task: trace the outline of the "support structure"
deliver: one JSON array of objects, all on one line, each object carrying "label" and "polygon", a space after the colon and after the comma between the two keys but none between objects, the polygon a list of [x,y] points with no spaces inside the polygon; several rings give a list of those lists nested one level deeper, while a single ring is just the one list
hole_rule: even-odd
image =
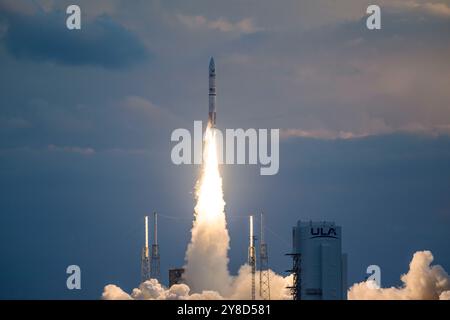
[{"label": "support structure", "polygon": [[150,279],[151,275],[150,268],[150,259],[149,255],[148,236],[148,216],[145,216],[145,241],[141,257],[141,283],[146,281]]},{"label": "support structure", "polygon": [[255,294],[255,283],[256,263],[256,259],[255,248],[254,244],[255,238],[253,232],[253,215],[250,215],[250,233],[249,240],[248,259],[248,263],[251,268],[251,299],[254,300],[256,299]]},{"label": "support structure", "polygon": [[260,218],[260,280],[259,278],[260,284],[260,289],[259,287],[260,297],[264,300],[270,300],[270,282],[269,271],[268,254],[267,245],[265,241],[264,234],[264,215],[265,214],[261,213]]},{"label": "support structure", "polygon": [[158,279],[159,281],[160,271],[160,260],[159,247],[157,237],[157,213],[155,212],[153,213],[154,217],[154,231],[153,229],[154,238],[152,246],[151,257],[151,278]]},{"label": "support structure", "polygon": [[290,272],[293,276],[293,282],[292,286],[286,287],[291,290],[291,295],[292,293],[293,300],[301,300],[301,280],[300,275],[301,267],[300,269],[301,263],[301,254],[295,253],[290,253],[292,254],[287,254],[287,255],[292,257],[293,261],[293,266],[291,270],[287,270],[286,272]]}]

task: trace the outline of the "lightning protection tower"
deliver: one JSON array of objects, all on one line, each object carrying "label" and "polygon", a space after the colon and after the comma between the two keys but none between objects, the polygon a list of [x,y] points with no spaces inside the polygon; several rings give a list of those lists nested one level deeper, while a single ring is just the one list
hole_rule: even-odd
[{"label": "lightning protection tower", "polygon": [[157,214],[158,213],[154,212],[154,232],[153,230],[154,240],[152,245],[151,260],[151,278],[158,279],[159,279],[160,273],[160,258],[158,241],[157,236]]},{"label": "lightning protection tower", "polygon": [[148,238],[148,216],[145,216],[145,243],[142,251],[141,260],[141,283],[146,281],[150,279],[150,259],[149,255]]},{"label": "lightning protection tower", "polygon": [[248,257],[248,263],[251,268],[251,299],[255,301],[255,283],[256,263],[256,259],[254,242],[255,240],[253,233],[253,215],[250,215],[250,226],[249,224],[250,230],[249,242]]},{"label": "lightning protection tower", "polygon": [[264,215],[265,214],[261,213],[260,218],[260,280],[260,295],[263,300],[270,300],[270,280],[269,273],[268,254],[267,245],[265,241],[264,234]]}]

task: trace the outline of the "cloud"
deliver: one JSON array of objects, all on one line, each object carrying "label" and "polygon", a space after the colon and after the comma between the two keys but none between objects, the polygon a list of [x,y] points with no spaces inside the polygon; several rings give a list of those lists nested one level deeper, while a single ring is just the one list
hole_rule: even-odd
[{"label": "cloud", "polygon": [[119,103],[121,110],[125,112],[124,116],[136,123],[141,123],[146,126],[152,125],[151,126],[158,129],[175,127],[183,125],[175,114],[171,113],[168,109],[155,104],[146,98],[139,96],[130,95],[132,96],[127,96]]},{"label": "cloud", "polygon": [[46,148],[50,151],[64,152],[69,153],[76,153],[84,155],[91,155],[95,153],[95,149],[88,147],[85,148],[76,146],[58,146],[51,144]]},{"label": "cloud", "polygon": [[280,132],[280,136],[282,139],[297,138],[313,138],[329,140],[342,139],[348,139],[366,137],[368,134],[358,134],[350,132],[342,131],[332,131],[324,129],[314,130],[290,129],[282,129]]},{"label": "cloud", "polygon": [[106,68],[121,68],[131,66],[148,59],[150,54],[137,36],[105,14],[90,21],[82,21],[82,30],[68,30],[65,25],[66,15],[59,11],[49,12],[39,11],[32,15],[28,15],[11,12],[5,12],[3,15],[6,20],[7,27],[3,42],[8,52],[18,59],[24,59],[41,62],[50,61],[58,64],[78,66],[82,65],[99,66]]},{"label": "cloud", "polygon": [[142,97],[138,96],[125,96],[122,106],[126,109],[132,112],[136,112],[140,114],[140,115],[144,114],[148,114],[150,116],[157,117],[157,118],[161,117],[165,110],[158,106],[157,106],[150,101]]},{"label": "cloud", "polygon": [[427,2],[423,3],[419,1],[390,1],[386,3],[386,6],[395,8],[410,9],[408,10],[420,11],[428,13],[439,16],[448,17],[450,16],[450,8],[447,3],[441,2]]},{"label": "cloud", "polygon": [[31,127],[31,123],[27,120],[20,117],[9,117],[11,118],[4,117],[0,117],[0,129],[8,129],[6,130],[13,129],[22,129]]},{"label": "cloud", "polygon": [[426,9],[426,10],[434,14],[443,16],[450,17],[450,8],[447,4],[443,3],[427,3],[422,6]]},{"label": "cloud", "polygon": [[348,299],[354,300],[427,300],[450,299],[450,278],[446,271],[439,265],[430,266],[433,261],[433,254],[429,251],[419,251],[414,254],[409,266],[409,271],[400,277],[403,284],[401,287],[381,288],[377,288],[369,282],[363,282],[355,284],[348,290]]},{"label": "cloud", "polygon": [[310,130],[294,128],[280,130],[280,136],[282,139],[299,138],[312,138],[326,140],[341,140],[362,138],[377,135],[402,133],[409,134],[418,134],[428,136],[436,137],[444,135],[450,135],[450,125],[432,125],[426,126],[419,123],[410,123],[395,129],[388,126],[381,121],[379,126],[372,127],[368,130],[356,132],[348,131],[321,129],[314,129]]},{"label": "cloud", "polygon": [[2,0],[0,3],[0,11],[7,12],[22,14],[29,15],[36,13],[37,7],[36,3],[33,1],[34,2],[19,0]]},{"label": "cloud", "polygon": [[236,22],[232,22],[222,17],[214,20],[210,20],[203,16],[199,15],[194,16],[178,14],[177,17],[180,22],[187,27],[193,29],[205,29],[214,30],[227,33],[246,34],[251,34],[262,30],[256,26],[251,18],[245,18],[241,20]]},{"label": "cloud", "polygon": [[389,6],[383,13],[381,31],[371,32],[366,29],[364,18],[316,28],[302,32],[289,30],[270,30],[250,41],[240,41],[240,47],[226,52],[239,58],[226,60],[226,73],[239,75],[240,81],[226,89],[234,96],[230,108],[235,112],[260,115],[266,117],[257,124],[239,124],[239,126],[266,126],[298,130],[284,133],[296,136],[311,136],[329,139],[355,137],[403,131],[430,134],[449,132],[444,128],[449,125],[450,115],[449,111],[450,95],[446,85],[450,72],[448,61],[450,35],[449,31],[450,19],[432,14],[427,11],[400,10],[394,11]]}]

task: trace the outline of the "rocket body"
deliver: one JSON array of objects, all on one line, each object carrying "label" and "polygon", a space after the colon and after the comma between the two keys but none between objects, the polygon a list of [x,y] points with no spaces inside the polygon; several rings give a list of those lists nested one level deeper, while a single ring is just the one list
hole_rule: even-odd
[{"label": "rocket body", "polygon": [[216,125],[216,72],[215,65],[213,57],[211,57],[209,67],[209,109],[208,120],[210,124],[213,129]]}]

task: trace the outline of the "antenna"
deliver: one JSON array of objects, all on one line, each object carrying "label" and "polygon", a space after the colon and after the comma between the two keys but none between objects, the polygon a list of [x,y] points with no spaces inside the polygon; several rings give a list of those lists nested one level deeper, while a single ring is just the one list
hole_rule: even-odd
[{"label": "antenna", "polygon": [[249,215],[249,226],[250,230],[249,234],[248,264],[250,265],[251,269],[252,276],[251,279],[251,299],[255,301],[255,282],[256,264],[256,260],[254,242],[255,239],[253,233],[253,215]]},{"label": "antenna", "polygon": [[263,212],[261,212],[260,217],[260,242],[261,244],[264,243],[264,216]]},{"label": "antenna", "polygon": [[[147,248],[147,250],[148,251],[148,216],[145,216],[145,248]],[[147,252],[147,254],[149,253]]]},{"label": "antenna", "polygon": [[154,212],[154,244],[156,245],[158,244],[157,237],[157,214],[158,213]]},{"label": "antenna", "polygon": [[253,215],[250,215],[250,238],[249,236],[250,242],[250,247],[254,247],[254,243],[253,226]]}]

